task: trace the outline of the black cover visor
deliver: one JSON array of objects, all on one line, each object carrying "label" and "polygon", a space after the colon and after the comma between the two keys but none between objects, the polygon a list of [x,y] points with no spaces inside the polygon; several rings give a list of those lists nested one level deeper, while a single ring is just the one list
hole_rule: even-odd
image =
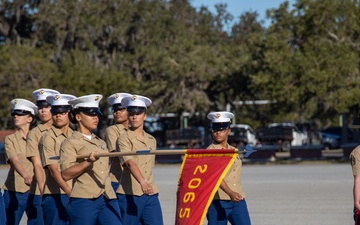
[{"label": "black cover visor", "polygon": [[98,116],[102,115],[101,110],[100,112],[99,108],[95,107],[80,107],[77,109],[81,112],[82,112],[87,115],[91,116],[98,115]]},{"label": "black cover visor", "polygon": [[69,105],[63,105],[59,106],[52,106],[50,111],[51,111],[52,114],[57,114],[70,111],[71,110],[71,106]]},{"label": "black cover visor", "polygon": [[230,122],[220,122],[218,123],[211,123],[210,126],[210,131],[215,132],[213,131],[218,131],[225,130],[229,128],[230,128]]},{"label": "black cover visor", "polygon": [[116,104],[112,105],[112,108],[113,112],[117,112],[115,111],[126,109],[126,107],[125,107],[120,104]]},{"label": "black cover visor", "polygon": [[146,111],[146,108],[144,107],[133,106],[129,106],[128,108],[127,106],[127,111],[130,112],[132,112],[141,113]]},{"label": "black cover visor", "polygon": [[38,108],[42,108],[51,106],[51,104],[45,100],[39,100],[41,101],[36,101],[36,106],[38,106]]},{"label": "black cover visor", "polygon": [[18,115],[22,116],[23,115],[31,115],[31,112],[26,110],[16,109],[17,110],[12,110],[11,115],[13,116]]}]

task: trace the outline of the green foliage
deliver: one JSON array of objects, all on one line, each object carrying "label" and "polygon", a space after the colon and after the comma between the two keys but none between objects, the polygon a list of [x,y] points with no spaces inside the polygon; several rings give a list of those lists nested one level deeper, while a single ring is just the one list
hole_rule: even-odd
[{"label": "green foliage", "polygon": [[350,19],[358,16],[358,8],[353,1],[305,1],[299,0],[292,11],[288,11],[288,4],[284,3],[280,8],[270,11],[269,14],[274,23],[267,29],[264,54],[264,64],[262,70],[252,76],[255,87],[266,87],[265,91],[267,95],[279,102],[277,111],[280,119],[287,115],[290,120],[297,120],[320,119],[324,125],[337,119],[338,113],[348,113],[349,109],[358,104],[359,72],[358,68],[359,62],[358,52],[352,45],[358,41],[358,21]]},{"label": "green foliage", "polygon": [[[231,109],[236,115],[237,123],[248,123],[255,126],[272,122],[317,120],[326,125],[337,122],[340,113],[355,115],[360,108],[358,102],[360,96],[359,61],[359,6],[357,1],[348,0],[338,1],[299,0],[292,7],[286,1],[277,8],[268,10],[267,14],[273,23],[268,27],[264,27],[256,12],[245,12],[241,15],[230,15],[226,10],[226,4],[216,5],[217,13],[213,14],[205,7],[195,10],[188,1],[132,0],[118,1],[0,1],[0,93],[5,97],[0,100],[0,117],[8,116],[10,100],[15,97],[31,98],[31,91],[41,87],[47,87],[78,96],[94,93],[103,94],[102,108],[108,107],[105,99],[114,92],[126,92],[148,96],[154,101],[149,113],[188,112],[197,119],[202,118],[206,122],[206,114],[211,111]],[[276,104],[262,105],[238,105],[240,100],[276,100]]]},{"label": "green foliage", "polygon": [[57,74],[57,67],[48,60],[43,60],[49,57],[49,55],[45,49],[38,49],[27,46],[10,46],[5,45],[0,48],[0,95],[3,96],[0,100],[1,107],[0,116],[7,116],[10,110],[10,106],[9,102],[14,98],[24,98],[29,100],[33,100],[31,94],[34,90],[44,86],[46,87],[53,88],[52,78]]}]

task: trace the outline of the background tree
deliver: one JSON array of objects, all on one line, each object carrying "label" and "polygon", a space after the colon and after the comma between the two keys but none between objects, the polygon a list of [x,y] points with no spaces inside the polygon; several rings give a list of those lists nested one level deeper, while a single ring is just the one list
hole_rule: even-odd
[{"label": "background tree", "polygon": [[[52,88],[78,96],[93,93],[103,94],[105,98],[111,94],[119,91],[145,95],[154,100],[149,113],[186,112],[200,124],[206,121],[205,115],[210,111],[230,109],[236,113],[237,122],[243,122],[255,126],[272,122],[316,120],[323,126],[337,123],[339,113],[351,114],[354,119],[359,107],[359,10],[359,2],[354,0],[335,1],[299,0],[292,7],[286,1],[277,8],[267,10],[272,23],[269,27],[264,27],[256,12],[246,12],[241,15],[230,15],[226,10],[226,4],[216,5],[217,12],[213,14],[205,6],[196,11],[187,0],[177,1],[147,0],[65,1],[31,1],[0,1],[0,87],[4,97],[0,101],[0,114],[3,118],[9,114],[9,101],[16,96],[31,99],[31,91],[40,87]],[[276,100],[277,104],[263,105],[236,105],[239,100]],[[103,110],[109,108],[105,100],[101,102]],[[228,28],[233,20],[233,27]]]},{"label": "background tree", "polygon": [[264,45],[265,62],[260,72],[252,76],[255,87],[266,87],[263,91],[273,99],[279,101],[274,107],[276,113],[272,120],[296,120],[319,119],[323,125],[334,123],[338,120],[339,113],[346,113],[358,103],[359,93],[359,69],[359,58],[358,51],[355,47],[358,43],[358,21],[354,19],[359,12],[358,4],[354,1],[320,1],[298,0],[291,12],[286,1],[278,9],[270,10],[268,14],[272,20],[272,25],[268,28]]}]

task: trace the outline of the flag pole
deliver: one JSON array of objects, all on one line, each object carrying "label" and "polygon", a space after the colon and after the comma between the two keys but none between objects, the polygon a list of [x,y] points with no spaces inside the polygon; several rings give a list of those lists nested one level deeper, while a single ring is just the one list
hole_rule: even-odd
[{"label": "flag pole", "polygon": [[[133,152],[120,152],[100,153],[94,154],[94,157],[117,157],[121,156],[138,155],[149,155],[147,154],[154,155],[179,155],[186,154],[189,150],[193,150],[193,152],[191,153],[198,154],[214,154],[229,153],[233,153],[238,152],[237,149],[232,150],[226,149],[213,149],[209,150],[201,149],[188,149],[178,150],[174,149],[174,150],[169,149],[165,149],[163,150],[140,150]],[[77,156],[78,159],[82,158],[86,158],[90,155],[81,155]]]},{"label": "flag pole", "polygon": [[[247,145],[244,149],[172,149],[154,150],[148,149],[150,150],[141,150],[125,152],[118,152],[100,153],[96,153],[95,152],[94,157],[98,158],[99,157],[117,157],[133,155],[149,155],[147,154],[154,155],[181,155],[186,154],[191,152],[191,154],[220,154],[237,153],[239,154],[244,153],[244,157],[246,157],[252,153],[257,151],[251,148],[251,146]],[[77,159],[89,158],[89,155],[78,155]],[[57,156],[53,156],[49,158],[52,159],[58,159],[61,157]]]},{"label": "flag pole", "polygon": [[[158,155],[180,155],[185,154],[191,152],[191,154],[217,154],[236,153],[240,154],[241,153],[245,153],[244,157],[248,157],[251,153],[256,152],[250,145],[246,145],[245,148],[241,149],[176,149],[148,150],[138,150],[134,152],[118,152],[102,153],[98,153],[94,154],[94,157],[116,157],[132,155],[145,155],[149,154]],[[84,158],[86,158],[90,155],[80,155],[76,157],[79,159]]]}]

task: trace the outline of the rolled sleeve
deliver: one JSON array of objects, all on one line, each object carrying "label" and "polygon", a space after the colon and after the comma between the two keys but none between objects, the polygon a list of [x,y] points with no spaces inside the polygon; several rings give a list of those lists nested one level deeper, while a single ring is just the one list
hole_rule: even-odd
[{"label": "rolled sleeve", "polygon": [[109,150],[109,152],[117,151],[116,150],[116,144],[118,135],[112,130],[108,128],[106,131],[105,141],[106,141],[107,146]]},{"label": "rolled sleeve", "polygon": [[360,175],[360,146],[358,146],[358,147],[354,149],[350,156],[351,160],[351,165],[352,167],[354,177],[356,175]]},{"label": "rolled sleeve", "polygon": [[[120,152],[130,152],[134,149],[132,149],[132,144],[129,139],[127,135],[123,135],[118,139],[117,144],[118,142],[118,148]],[[127,161],[131,159],[134,160],[134,157],[132,156],[123,156],[121,157],[120,158],[120,162],[122,166],[126,161]]]},{"label": "rolled sleeve", "polygon": [[56,145],[55,140],[51,137],[47,135],[44,135],[41,140],[40,143],[40,153],[42,161],[42,165],[43,167],[47,166],[51,164],[58,164],[59,160],[57,159],[55,159],[51,158],[57,156],[55,151],[55,147]]},{"label": "rolled sleeve", "polygon": [[70,167],[78,163],[77,160],[77,152],[74,146],[70,141],[71,140],[67,139],[61,144],[60,151],[60,167],[61,171],[65,170]]},{"label": "rolled sleeve", "polygon": [[15,146],[12,140],[7,136],[5,139],[5,148],[6,160],[8,161],[11,157],[16,156],[17,156],[17,152],[16,151]]},{"label": "rolled sleeve", "polygon": [[29,157],[38,156],[38,157],[40,156],[39,149],[39,138],[37,137],[35,127],[34,130],[32,130],[28,133],[26,145],[26,157],[31,158]]}]

